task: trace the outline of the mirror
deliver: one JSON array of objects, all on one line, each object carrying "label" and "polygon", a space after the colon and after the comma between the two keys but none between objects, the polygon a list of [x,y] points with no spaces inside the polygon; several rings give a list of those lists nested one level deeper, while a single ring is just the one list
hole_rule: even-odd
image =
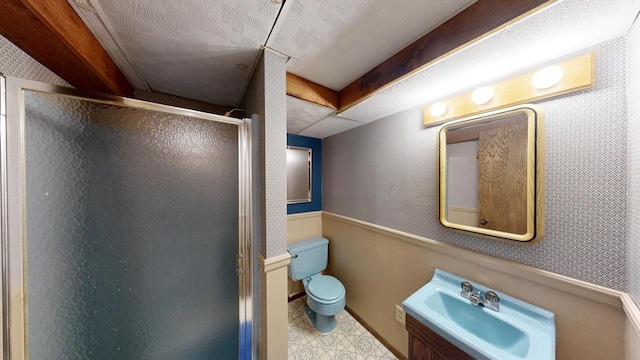
[{"label": "mirror", "polygon": [[542,110],[534,105],[521,105],[446,123],[441,129],[438,138],[439,188],[439,220],[445,227],[500,240],[506,240],[533,245],[542,238],[544,229],[544,116]]},{"label": "mirror", "polygon": [[287,146],[286,160],[287,162],[287,204],[291,204],[311,202],[311,158],[311,149],[307,148],[291,146]]}]

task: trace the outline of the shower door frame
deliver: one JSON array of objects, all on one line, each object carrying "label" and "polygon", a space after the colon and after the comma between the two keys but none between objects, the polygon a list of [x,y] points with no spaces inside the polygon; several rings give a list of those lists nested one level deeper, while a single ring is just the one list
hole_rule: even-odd
[{"label": "shower door frame", "polygon": [[257,352],[257,344],[252,338],[252,329],[254,325],[253,306],[253,265],[254,256],[252,243],[253,235],[252,157],[251,118],[239,119],[188,109],[88,91],[78,90],[50,84],[3,76],[0,74],[0,226],[1,282],[2,300],[1,304],[2,324],[0,331],[2,342],[1,360],[25,360],[29,359],[27,323],[26,242],[26,205],[25,106],[23,94],[25,90],[65,96],[111,105],[162,112],[205,120],[225,123],[238,126],[238,168],[239,174],[238,254],[236,260],[239,285],[239,325],[238,354],[241,359],[252,359]]}]

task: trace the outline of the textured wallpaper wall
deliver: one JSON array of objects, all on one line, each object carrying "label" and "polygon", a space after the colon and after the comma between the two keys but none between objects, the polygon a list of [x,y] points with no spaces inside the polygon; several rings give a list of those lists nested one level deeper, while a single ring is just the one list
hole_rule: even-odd
[{"label": "textured wallpaper wall", "polygon": [[19,48],[4,37],[0,35],[0,73],[8,76],[37,81],[70,87],[68,83]]},{"label": "textured wallpaper wall", "polygon": [[628,121],[628,150],[627,154],[628,188],[628,202],[627,206],[628,220],[627,251],[628,274],[627,278],[628,284],[628,291],[636,304],[640,306],[640,103],[636,100],[640,98],[640,24],[636,22],[627,36],[628,48],[627,60],[628,84],[628,91],[627,95],[629,116]]},{"label": "textured wallpaper wall", "polygon": [[264,122],[261,127],[261,138],[264,131],[265,144],[261,154],[264,158],[265,183],[262,188],[265,206],[266,222],[262,223],[266,230],[267,241],[266,246],[266,258],[281,255],[287,252],[286,227],[286,175],[286,126],[286,56],[267,48],[264,52],[265,90],[264,94],[265,110]]},{"label": "textured wallpaper wall", "polygon": [[540,243],[530,246],[508,244],[445,230],[437,221],[436,200],[436,135],[439,128],[422,128],[422,108],[415,108],[323,140],[323,210],[451,244],[618,290],[627,290],[626,263],[626,143],[627,131],[625,54],[627,45],[622,38],[596,46],[596,84],[595,88],[537,103],[544,109],[546,120],[546,234]]},{"label": "textured wallpaper wall", "polygon": [[247,117],[256,114],[259,118],[259,141],[260,156],[259,160],[260,186],[259,204],[260,208],[260,219],[261,253],[267,258],[283,254],[287,251],[286,234],[286,175],[286,120],[286,58],[282,55],[267,48],[264,53],[254,73],[241,103],[247,112]]}]

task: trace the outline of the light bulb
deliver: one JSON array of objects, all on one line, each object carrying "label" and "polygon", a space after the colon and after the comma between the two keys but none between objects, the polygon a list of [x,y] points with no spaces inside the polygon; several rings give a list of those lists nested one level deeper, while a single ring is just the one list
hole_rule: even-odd
[{"label": "light bulb", "polygon": [[447,108],[446,104],[442,102],[438,102],[433,104],[430,108],[430,114],[435,117],[439,117],[443,115],[446,112]]},{"label": "light bulb", "polygon": [[472,95],[472,102],[477,105],[482,105],[487,103],[493,98],[494,94],[494,93],[491,87],[481,87],[474,91]]},{"label": "light bulb", "polygon": [[564,75],[564,70],[560,66],[554,65],[542,69],[535,73],[531,80],[532,86],[538,89],[546,89],[555,85],[561,80]]}]

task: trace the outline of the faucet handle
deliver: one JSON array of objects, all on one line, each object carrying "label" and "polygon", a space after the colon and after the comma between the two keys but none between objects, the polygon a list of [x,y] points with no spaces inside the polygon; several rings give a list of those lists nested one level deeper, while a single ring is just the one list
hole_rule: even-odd
[{"label": "faucet handle", "polygon": [[485,304],[484,302],[485,307],[495,311],[500,311],[500,304],[499,306],[500,299],[498,295],[493,291],[487,291],[485,294],[484,298]]},{"label": "faucet handle", "polygon": [[500,302],[500,299],[498,295],[493,291],[487,291],[484,296],[486,301],[492,303],[496,304]]},{"label": "faucet handle", "polygon": [[460,283],[462,288],[461,295],[464,297],[468,298],[472,292],[473,290],[473,286],[468,281],[464,281]]}]

